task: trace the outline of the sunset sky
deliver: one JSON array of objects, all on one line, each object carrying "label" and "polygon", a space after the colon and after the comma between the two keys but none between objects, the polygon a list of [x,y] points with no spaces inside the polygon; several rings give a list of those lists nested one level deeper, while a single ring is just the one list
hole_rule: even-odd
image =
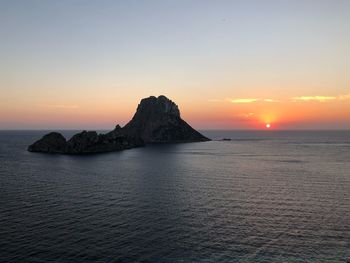
[{"label": "sunset sky", "polygon": [[136,1],[82,1],[0,0],[0,129],[111,129],[118,123],[125,124],[132,116],[140,99],[153,95],[165,95],[178,104],[183,118],[194,127],[200,129],[264,129],[267,122],[271,124],[271,129],[350,129],[350,1],[323,0],[229,1],[182,0]]}]

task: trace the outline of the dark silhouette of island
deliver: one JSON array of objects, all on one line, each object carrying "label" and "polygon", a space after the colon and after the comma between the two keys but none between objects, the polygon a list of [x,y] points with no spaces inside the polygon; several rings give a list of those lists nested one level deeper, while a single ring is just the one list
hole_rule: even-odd
[{"label": "dark silhouette of island", "polygon": [[67,141],[63,135],[57,132],[52,132],[46,135],[28,147],[28,151],[33,152],[71,154],[82,154],[108,152],[116,151],[143,146],[148,143],[169,143],[192,142],[201,142],[210,140],[194,129],[181,118],[179,109],[175,103],[164,96],[156,97],[152,96],[141,100],[131,121],[123,127],[117,125],[115,129],[105,134],[99,134],[95,131],[83,131],[75,135]]},{"label": "dark silhouette of island", "polygon": [[164,96],[156,97],[152,96],[141,100],[140,104],[138,105],[137,110],[131,121],[124,126],[123,129],[128,135],[139,137],[146,143],[193,142],[207,141],[210,140],[195,130],[180,117],[180,112],[177,105],[175,103]]}]

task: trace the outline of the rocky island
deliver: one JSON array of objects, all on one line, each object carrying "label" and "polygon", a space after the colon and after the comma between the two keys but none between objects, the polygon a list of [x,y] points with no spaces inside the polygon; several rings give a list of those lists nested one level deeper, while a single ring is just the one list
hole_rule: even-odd
[{"label": "rocky island", "polygon": [[114,130],[105,134],[99,134],[95,131],[84,131],[77,134],[68,140],[61,134],[57,132],[52,132],[46,135],[28,147],[28,151],[35,152],[69,154],[81,154],[96,153],[116,151],[143,146],[148,143],[169,143],[209,141],[210,140],[195,130],[181,118],[179,109],[175,103],[164,96],[156,97],[152,96],[141,100],[131,121],[123,127],[117,125]]}]

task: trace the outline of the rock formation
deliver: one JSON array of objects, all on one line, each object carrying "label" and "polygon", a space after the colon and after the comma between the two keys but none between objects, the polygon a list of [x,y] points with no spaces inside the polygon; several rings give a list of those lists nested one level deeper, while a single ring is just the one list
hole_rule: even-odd
[{"label": "rock formation", "polygon": [[156,97],[152,96],[141,100],[136,112],[131,121],[125,125],[123,129],[128,134],[141,137],[146,143],[158,143],[181,142],[194,142],[206,141],[210,140],[195,130],[180,117],[180,112],[177,105],[175,103],[164,96]]},{"label": "rock formation", "polygon": [[44,137],[28,147],[28,151],[33,152],[58,153],[67,154],[83,154],[94,153],[109,152],[127,149],[145,145],[142,139],[135,137],[126,135],[121,132],[121,127],[118,125],[114,130],[106,134],[98,134],[94,131],[84,131],[75,135],[68,141],[59,133],[53,132],[46,135]]},{"label": "rock formation", "polygon": [[190,126],[180,117],[180,112],[176,104],[164,96],[156,97],[152,96],[148,98],[142,99],[132,120],[122,128],[118,124],[114,130],[105,134],[98,134],[94,131],[84,131],[75,135],[68,142],[61,134],[56,132],[52,132],[28,147],[28,151],[34,152],[73,154],[81,154],[107,152],[115,151],[142,146],[146,143],[164,143],[193,142],[208,141],[209,139],[205,137]]},{"label": "rock formation", "polygon": [[57,153],[64,153],[66,152],[67,144],[66,140],[63,136],[62,134],[55,132],[51,132],[33,144],[28,147],[28,151],[32,152],[36,152]]}]

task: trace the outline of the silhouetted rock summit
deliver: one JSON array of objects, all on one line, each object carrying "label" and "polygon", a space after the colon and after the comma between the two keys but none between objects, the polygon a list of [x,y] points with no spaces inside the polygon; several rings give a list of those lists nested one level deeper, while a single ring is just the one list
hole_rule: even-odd
[{"label": "silhouetted rock summit", "polygon": [[178,107],[175,103],[164,96],[156,97],[152,96],[147,98],[142,99],[132,120],[123,128],[127,134],[140,137],[147,143],[158,143],[181,142],[193,142],[208,141],[209,139],[205,137],[194,129],[183,120],[181,119]]},{"label": "silhouetted rock summit", "polygon": [[80,154],[106,152],[116,151],[126,149],[142,146],[146,143],[166,143],[191,142],[210,141],[205,137],[190,126],[180,117],[180,112],[176,104],[164,96],[156,97],[152,96],[148,98],[142,99],[132,120],[122,128],[118,124],[114,130],[105,134],[98,134],[94,131],[84,131],[77,134],[67,141],[60,133],[54,132],[49,133],[33,144],[28,147],[28,151],[35,152],[73,154]]}]

